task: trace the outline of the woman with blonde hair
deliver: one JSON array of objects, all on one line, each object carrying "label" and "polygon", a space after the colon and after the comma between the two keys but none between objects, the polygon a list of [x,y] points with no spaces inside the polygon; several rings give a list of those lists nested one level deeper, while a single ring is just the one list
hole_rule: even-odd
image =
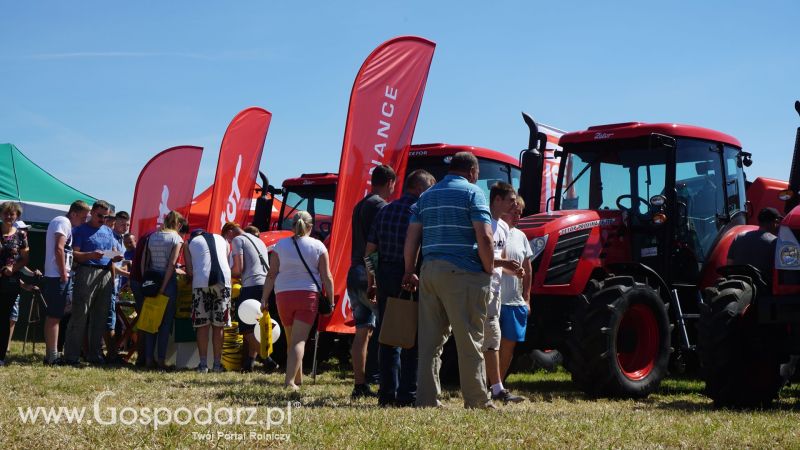
[{"label": "woman with blonde hair", "polygon": [[278,313],[287,337],[287,359],[285,381],[285,387],[296,391],[302,382],[302,363],[306,340],[319,312],[317,296],[322,286],[326,296],[320,300],[333,304],[333,280],[330,269],[328,252],[322,242],[309,236],[313,227],[313,219],[307,211],[300,211],[294,216],[293,237],[279,241],[270,257],[270,266],[262,297],[262,308],[267,309],[269,295],[275,290]]},{"label": "woman with blonde hair", "polygon": [[20,292],[21,284],[19,277],[19,272],[28,263],[29,250],[27,234],[24,230],[16,228],[15,223],[23,212],[21,207],[17,202],[8,201],[0,204],[0,367],[5,366],[5,359],[10,337],[10,320],[17,296]]},{"label": "woman with blonde hair", "polygon": [[146,368],[156,368],[156,362],[153,351],[157,348],[158,355],[157,364],[160,369],[166,369],[165,359],[169,336],[175,315],[177,294],[176,265],[184,242],[183,236],[186,232],[187,221],[178,211],[170,211],[166,216],[160,230],[154,233],[149,237],[142,262],[142,273],[145,279],[144,283],[154,280],[159,284],[157,295],[166,295],[169,299],[161,323],[156,334],[145,333],[145,354]]}]

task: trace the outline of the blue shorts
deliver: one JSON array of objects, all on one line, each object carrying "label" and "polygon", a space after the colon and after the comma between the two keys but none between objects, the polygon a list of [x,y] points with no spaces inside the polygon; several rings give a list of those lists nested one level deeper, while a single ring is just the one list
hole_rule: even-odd
[{"label": "blue shorts", "polygon": [[68,278],[67,282],[62,282],[59,277],[43,277],[42,294],[47,304],[47,309],[46,313],[47,317],[60,319],[64,317],[66,307],[70,300],[72,295],[72,279]]},{"label": "blue shorts", "polygon": [[18,321],[19,314],[20,296],[21,295],[17,295],[16,299],[11,311],[9,318],[10,321],[14,321],[14,322]]},{"label": "blue shorts", "polygon": [[251,333],[254,329],[256,324],[250,325],[245,323],[239,318],[238,311],[242,302],[249,299],[254,299],[261,301],[263,290],[263,285],[258,285],[254,286],[242,287],[240,291],[239,296],[236,301],[236,316],[238,324],[238,329],[240,334]]},{"label": "blue shorts", "polygon": [[367,297],[367,275],[365,266],[355,265],[350,267],[347,278],[347,292],[354,318],[356,328],[364,328],[369,327],[375,329],[377,318],[377,306],[370,303]]},{"label": "blue shorts", "polygon": [[527,306],[523,305],[518,306],[506,305],[501,305],[500,320],[501,337],[509,341],[520,342],[525,342],[525,337],[527,324],[528,314]]}]

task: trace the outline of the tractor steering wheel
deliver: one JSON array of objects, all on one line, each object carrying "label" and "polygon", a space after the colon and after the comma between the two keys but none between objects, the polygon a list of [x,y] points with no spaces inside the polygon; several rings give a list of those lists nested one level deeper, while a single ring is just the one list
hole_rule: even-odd
[{"label": "tractor steering wheel", "polygon": [[622,205],[621,202],[623,199],[630,198],[631,200],[636,199],[640,202],[644,204],[647,210],[649,210],[650,204],[646,199],[639,197],[635,197],[629,194],[619,196],[616,200],[616,206],[621,210],[626,211],[633,208],[633,205],[631,205],[631,208],[627,208]]}]

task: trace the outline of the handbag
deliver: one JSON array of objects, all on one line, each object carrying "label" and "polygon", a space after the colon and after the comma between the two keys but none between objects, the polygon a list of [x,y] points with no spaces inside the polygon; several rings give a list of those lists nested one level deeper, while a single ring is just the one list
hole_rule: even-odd
[{"label": "handbag", "polygon": [[418,303],[412,299],[409,292],[409,299],[402,298],[402,291],[398,297],[388,297],[386,306],[382,320],[379,337],[379,343],[385,345],[407,349],[413,348],[416,344],[418,315]]},{"label": "handbag", "polygon": [[151,333],[157,333],[163,319],[164,315],[169,299],[169,297],[162,295],[158,295],[153,297],[146,297],[143,304],[141,314],[136,324],[138,329],[144,332]]},{"label": "handbag", "polygon": [[297,243],[296,238],[292,237],[292,240],[294,244],[301,261],[305,267],[309,275],[312,279],[317,287],[318,312],[323,315],[327,315],[333,313],[333,306],[322,293],[322,289],[304,259]]}]

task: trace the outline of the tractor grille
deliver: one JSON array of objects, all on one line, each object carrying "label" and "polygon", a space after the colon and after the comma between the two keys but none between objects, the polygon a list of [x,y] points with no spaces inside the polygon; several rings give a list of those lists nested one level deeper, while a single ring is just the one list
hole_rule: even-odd
[{"label": "tractor grille", "polygon": [[586,229],[577,231],[560,236],[558,242],[556,243],[553,255],[550,261],[550,266],[547,270],[545,285],[568,284],[572,279],[590,233],[592,229]]}]

